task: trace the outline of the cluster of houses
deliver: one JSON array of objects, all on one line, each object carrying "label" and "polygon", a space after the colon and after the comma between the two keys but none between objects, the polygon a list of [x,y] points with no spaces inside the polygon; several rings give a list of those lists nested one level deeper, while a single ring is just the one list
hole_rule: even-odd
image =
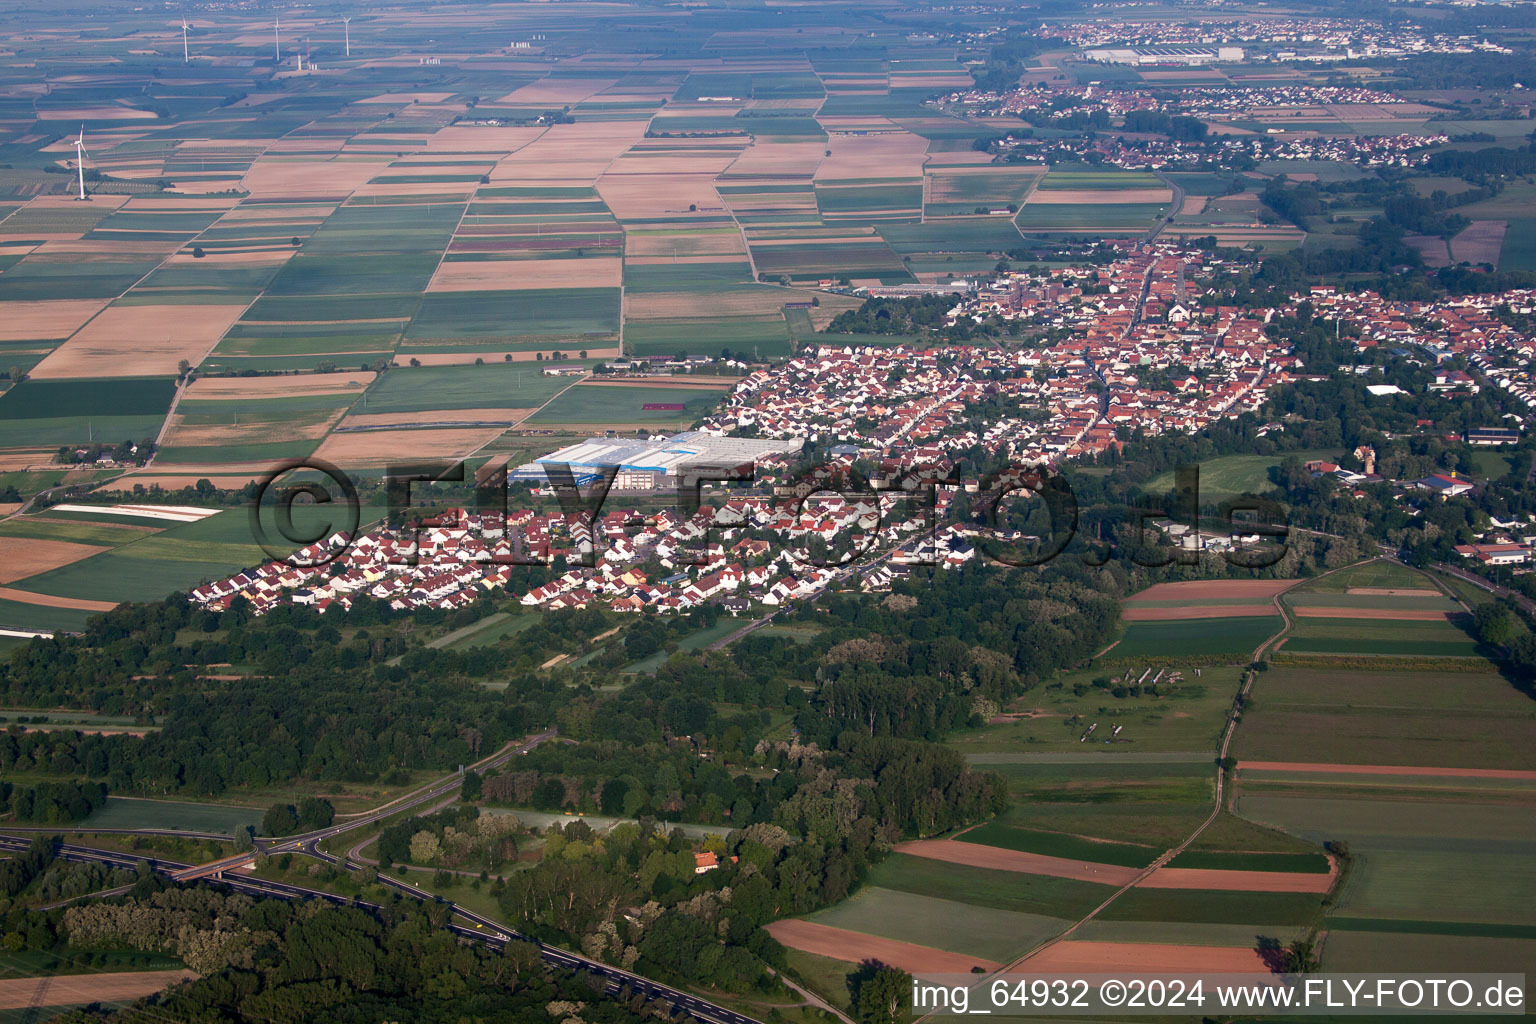
[{"label": "cluster of houses", "polygon": [[[193,589],[189,600],[220,612],[242,597],[258,616],[284,601],[325,611],[335,605],[347,610],[360,595],[387,602],[396,610],[459,608],[494,590],[506,589],[518,565],[572,566],[548,582],[518,596],[522,606],[547,610],[585,607],[596,602],[621,612],[681,612],[712,602],[735,616],[756,605],[772,607],[815,596],[855,570],[851,560],[814,556],[806,542],[819,537],[828,549],[861,554],[893,544],[885,564],[860,563],[858,583],[866,590],[885,589],[913,563],[958,567],[974,555],[964,527],[927,530],[926,512],[895,521],[879,519],[872,499],[748,497],[731,498],[717,507],[702,505],[690,518],[673,511],[614,510],[592,521],[584,514],[476,513],[454,508],[419,521],[414,530],[377,528],[352,537],[340,533],[290,555]],[[949,494],[939,495],[938,512],[947,512]]]},{"label": "cluster of houses", "polygon": [[1470,52],[1474,49],[1502,49],[1485,41],[1443,32],[1431,32],[1409,22],[1384,22],[1326,17],[1284,16],[1271,20],[1240,17],[1171,21],[1128,18],[1094,18],[1047,24],[1040,31],[1082,47],[1207,45],[1217,42],[1258,44],[1279,60],[1299,56],[1298,51],[1358,56]]},{"label": "cluster of houses", "polygon": [[1040,161],[1046,163],[1085,161],[1132,170],[1188,167],[1206,161],[1225,165],[1243,156],[1255,160],[1337,161],[1367,167],[1414,167],[1427,163],[1432,147],[1446,143],[1450,138],[1442,134],[1407,133],[1375,136],[1337,136],[1290,134],[1275,126],[1258,135],[1222,135],[1194,141],[1173,138],[1120,136],[1101,133],[1055,138],[1009,135],[996,141],[996,149],[1009,155],[1010,162]]},{"label": "cluster of houses", "polygon": [[[947,476],[958,458],[979,446],[1024,465],[1054,464],[1117,447],[1121,428],[1189,432],[1262,405],[1271,389],[1303,371],[1295,355],[1266,335],[1266,321],[1307,301],[1318,314],[1358,329],[1356,345],[1422,353],[1437,369],[1428,386],[1452,397],[1491,382],[1530,403],[1536,400],[1536,342],[1508,323],[1510,313],[1536,316],[1536,290],[1412,303],[1318,287],[1279,310],[1252,311],[1203,303],[1196,284],[1226,267],[1210,254],[1169,245],[1126,245],[1123,258],[1096,270],[1065,268],[1043,277],[1007,273],[957,301],[949,319],[1002,317],[1056,330],[1066,339],[1043,348],[1013,351],[987,346],[809,346],[783,364],[749,373],[701,426],[700,437],[809,438],[834,466],[876,468],[878,478],[920,469]],[[885,589],[914,563],[958,567],[974,557],[975,527],[946,521],[954,491],[936,490],[938,522],[887,494],[861,502],[809,497],[790,475],[796,445],[757,458],[755,487],[694,512],[618,510],[600,515],[448,511],[408,531],[379,527],[353,538],[342,535],[191,591],[191,601],[215,610],[243,597],[258,614],[283,601],[325,609],[367,595],[399,609],[456,608],[510,584],[517,565],[561,566],[564,572],[517,598],[528,608],[580,608],[597,601],[617,611],[679,612],[714,602],[733,614],[813,597],[833,585]],[[1462,553],[1489,565],[1529,561],[1531,544],[1497,536]],[[1318,461],[1306,468],[1357,488],[1375,481],[1373,451],[1356,451],[1365,473]],[[1401,485],[1446,498],[1467,492],[1474,483],[1451,472]],[[1476,443],[1503,444],[1519,438],[1518,424],[1477,431]],[[1473,374],[1443,365],[1462,355]],[[808,558],[813,547],[837,557]]]},{"label": "cluster of houses", "polygon": [[[1497,386],[1536,412],[1536,338],[1506,321],[1505,314],[1519,317],[1529,324],[1536,315],[1536,289],[1523,289],[1426,301],[1393,301],[1372,292],[1341,293],[1329,286],[1316,286],[1306,297],[1318,314],[1352,328],[1358,336],[1354,345],[1363,352],[1381,348],[1398,355],[1420,355],[1435,364],[1427,389],[1451,396],[1476,394],[1486,381]],[[1518,441],[1517,424],[1500,428],[1492,427],[1465,438],[1469,443],[1487,445]],[[1464,358],[1472,373],[1445,365],[1458,357]]]}]

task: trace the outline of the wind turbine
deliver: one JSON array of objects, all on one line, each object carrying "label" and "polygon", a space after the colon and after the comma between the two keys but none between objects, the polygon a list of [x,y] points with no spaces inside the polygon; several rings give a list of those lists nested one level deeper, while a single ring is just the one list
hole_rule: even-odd
[{"label": "wind turbine", "polygon": [[188,30],[188,23],[183,16],[182,23],[184,58],[184,63],[189,63],[189,55],[187,34]]},{"label": "wind turbine", "polygon": [[84,184],[83,173],[83,164],[86,156],[86,152],[83,140],[83,122],[76,143],[77,155],[77,173],[79,189],[79,200],[83,201],[87,200]]},{"label": "wind turbine", "polygon": [[279,65],[281,61],[280,50],[280,42],[279,37],[280,17],[274,16],[274,39],[275,63]]},{"label": "wind turbine", "polygon": [[350,57],[350,45],[349,30],[350,16],[345,16],[340,19],[344,22],[345,55]]}]

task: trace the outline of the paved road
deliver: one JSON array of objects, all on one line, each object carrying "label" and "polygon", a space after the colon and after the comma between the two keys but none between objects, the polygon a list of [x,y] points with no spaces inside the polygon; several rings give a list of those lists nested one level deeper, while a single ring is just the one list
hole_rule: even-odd
[{"label": "paved road", "polygon": [[1514,592],[1505,587],[1493,583],[1484,578],[1460,568],[1446,564],[1434,563],[1431,568],[1468,583],[1499,598],[1511,598],[1528,614],[1536,615],[1536,602],[1520,593]]},{"label": "paved road", "polygon": [[1185,195],[1185,190],[1162,171],[1158,170],[1153,172],[1156,176],[1170,187],[1172,191],[1172,201],[1168,211],[1149,232],[1145,237],[1146,242],[1153,242],[1158,236],[1171,222],[1174,217],[1181,211]]},{"label": "paved road", "polygon": [[[327,839],[359,829],[405,810],[457,793],[462,784],[462,775],[455,773],[361,815],[349,816],[346,820],[318,830],[286,837],[256,839],[251,850],[203,864],[189,866],[173,875],[178,880],[186,881],[213,875],[250,864],[257,853],[275,854],[287,852],[305,852]],[[556,735],[556,729],[550,729],[529,738],[519,745],[509,745],[501,751],[470,766],[474,770],[482,772],[503,765],[512,758],[533,749]]]},{"label": "paved road", "polygon": [[[555,966],[592,972],[607,979],[609,994],[617,993],[624,985],[653,999],[665,1000],[677,1009],[710,1024],[760,1024],[755,1019],[630,972],[553,946],[537,943],[542,959]],[[321,899],[334,904],[382,909],[376,904],[316,889],[236,875],[223,877],[217,883],[242,892],[288,900]],[[73,844],[59,844],[56,855],[67,862],[100,863],[133,870],[143,860],[154,870],[173,878],[196,866],[159,858],[145,858]],[[500,923],[457,905],[448,904],[458,921],[451,921],[449,927],[460,936],[499,949],[514,940],[530,941]],[[405,894],[440,904],[448,902],[403,880],[378,875],[378,881]],[[0,851],[24,851],[31,842],[29,838],[0,834]],[[318,850],[318,840],[309,839],[310,849],[303,850],[331,863],[340,864],[337,858]],[[102,896],[121,894],[132,887],[126,886],[93,895]]]}]

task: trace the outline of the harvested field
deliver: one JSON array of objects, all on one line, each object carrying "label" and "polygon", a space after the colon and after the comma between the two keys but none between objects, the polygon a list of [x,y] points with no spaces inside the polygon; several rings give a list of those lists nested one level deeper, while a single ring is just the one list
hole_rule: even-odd
[{"label": "harvested field", "polygon": [[495,101],[496,104],[517,107],[558,107],[579,102],[616,84],[617,78],[551,78],[541,79],[519,88]]},{"label": "harvested field", "polygon": [[585,122],[555,125],[547,129],[537,138],[499,162],[490,175],[494,183],[521,184],[531,181],[558,182],[565,185],[595,181],[617,157],[642,138],[646,129],[646,121],[629,122]]},{"label": "harvested field", "polygon": [[108,301],[104,299],[60,299],[36,301],[9,301],[5,303],[5,316],[0,319],[0,341],[12,341],[67,338],[103,309]]},{"label": "harvested field", "polygon": [[1304,618],[1362,619],[1375,620],[1428,621],[1448,621],[1462,613],[1458,612],[1435,610],[1383,608],[1337,607],[1310,605],[1299,605],[1291,608],[1292,614]]},{"label": "harvested field", "polygon": [[273,398],[290,398],[361,392],[371,383],[376,375],[373,371],[358,370],[319,374],[291,375],[256,377],[199,377],[185,391],[185,398],[200,400],[231,400]]},{"label": "harvested field", "polygon": [[1210,197],[1193,195],[1186,195],[1179,213],[1185,216],[1202,214]]},{"label": "harvested field", "polygon": [[391,104],[403,106],[415,103],[441,103],[451,99],[454,94],[447,92],[403,92],[383,94],[356,101],[363,104]]},{"label": "harvested field", "polygon": [[961,865],[1034,874],[1121,886],[1133,881],[1140,873],[1140,869],[1130,867],[1073,860],[988,846],[956,840],[916,840],[897,845],[894,849],[898,852]]},{"label": "harvested field", "polygon": [[0,537],[0,583],[9,583],[77,561],[109,549],[107,547],[63,541],[18,537]]},{"label": "harvested field", "polygon": [[744,286],[713,294],[698,292],[658,292],[626,295],[626,317],[637,320],[693,318],[754,317],[769,318],[782,315],[785,302],[801,300],[811,294],[782,288]]},{"label": "harvested field", "polygon": [[128,1002],[156,993],[172,985],[198,977],[197,973],[184,969],[175,970],[57,975],[38,978],[0,978],[0,1010],[24,1010],[30,1007],[46,1007],[78,1004]]},{"label": "harvested field", "polygon": [[351,193],[385,170],[391,158],[380,154],[377,159],[320,160],[263,158],[253,163],[242,178],[241,186],[255,197],[338,196]]},{"label": "harvested field", "polygon": [[837,135],[830,137],[825,149],[831,150],[831,156],[825,157],[814,174],[817,182],[839,179],[921,179],[928,141],[911,133],[892,134],[852,136]]},{"label": "harvested field", "polygon": [[780,920],[765,926],[775,939],[791,948],[851,963],[872,959],[910,973],[931,972],[969,972],[975,965],[991,970],[1000,969],[1000,963],[905,942],[873,936],[801,920]]},{"label": "harvested field", "polygon": [[32,369],[31,376],[39,380],[60,378],[175,375],[182,358],[196,366],[244,311],[245,305],[165,306],[110,306]]},{"label": "harvested field", "polygon": [[[1234,598],[1267,598],[1281,592],[1301,581],[1295,580],[1201,580],[1156,584],[1130,597],[1131,601],[1165,601],[1195,599]],[[1266,615],[1274,609],[1266,607]]]},{"label": "harvested field", "polygon": [[1491,266],[1497,266],[1508,225],[1506,220],[1474,220],[1471,224],[1453,237],[1449,244],[1451,259],[1455,262],[1468,262],[1475,265],[1485,263]]},{"label": "harvested field", "polygon": [[453,458],[468,455],[500,434],[502,428],[494,426],[485,428],[418,429],[386,430],[331,434],[314,453],[316,457],[343,466],[377,466],[406,459]]},{"label": "harvested field", "polygon": [[1138,943],[1123,943],[1067,940],[1047,947],[1016,966],[1016,970],[1051,974],[1113,972],[1122,974],[1271,973],[1258,952],[1251,948]]},{"label": "harvested field", "polygon": [[569,287],[578,283],[584,287],[618,287],[622,280],[622,263],[618,257],[594,257],[580,259],[489,260],[444,262],[440,265],[428,286],[428,291],[435,292],[536,289]]},{"label": "harvested field", "polygon": [[1219,890],[1251,892],[1326,893],[1334,881],[1336,868],[1327,874],[1317,873],[1162,867],[1153,872],[1148,878],[1139,884],[1139,889]]},{"label": "harvested field", "polygon": [[[691,213],[710,211],[723,212],[726,205],[714,188],[714,177],[729,156],[707,155],[670,158],[670,167],[657,166],[648,173],[633,173],[642,169],[629,161],[614,165],[625,173],[608,173],[598,179],[595,186],[604,203],[620,221],[673,216],[686,217]],[[689,211],[690,206],[698,207],[697,211]]]},{"label": "harvested field", "polygon": [[825,146],[818,142],[774,143],[759,137],[754,144],[741,151],[734,162],[725,170],[724,177],[740,176],[744,177],[777,174],[808,177],[814,174],[824,158]]},{"label": "harvested field", "polygon": [[1508,769],[1451,768],[1440,767],[1303,763],[1243,760],[1239,765],[1240,771],[1274,771],[1281,772],[1408,776],[1412,777],[1502,779],[1525,781],[1536,780],[1536,771]]},{"label": "harvested field", "polygon": [[1196,605],[1180,607],[1128,607],[1122,610],[1122,621],[1161,621],[1258,616],[1271,615],[1274,610],[1271,604],[1242,604],[1238,605]]},{"label": "harvested field", "polygon": [[1125,204],[1132,203],[1165,203],[1171,200],[1171,191],[1165,188],[1099,189],[1039,189],[1032,193],[1028,201],[1030,205]]},{"label": "harvested field", "polygon": [[1439,236],[1425,235],[1406,235],[1403,240],[1418,253],[1426,266],[1433,267],[1444,267],[1449,265],[1452,259],[1446,241]]},{"label": "harvested field", "polygon": [[0,599],[9,600],[21,603],[45,607],[72,609],[97,612],[109,611],[117,606],[117,602],[76,599],[33,593],[8,587],[0,587]]},{"label": "harvested field", "polygon": [[626,235],[625,248],[626,258],[634,262],[636,257],[657,257],[664,261],[668,258],[678,256],[740,255],[745,253],[746,249],[738,230],[725,231],[674,233],[653,233],[631,232]]}]

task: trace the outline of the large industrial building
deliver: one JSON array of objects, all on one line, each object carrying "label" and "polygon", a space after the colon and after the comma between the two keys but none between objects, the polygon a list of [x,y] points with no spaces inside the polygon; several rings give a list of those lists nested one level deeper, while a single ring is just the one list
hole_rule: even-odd
[{"label": "large industrial building", "polygon": [[803,440],[765,440],[725,437],[701,431],[690,431],[667,437],[657,437],[645,440],[593,438],[567,447],[521,467],[509,477],[514,481],[543,484],[547,482],[546,464],[565,464],[578,486],[595,481],[610,467],[618,467],[611,487],[620,490],[674,489],[689,473],[709,472],[724,473],[739,471],[749,475],[757,461],[771,456],[794,453],[802,447]]},{"label": "large industrial building", "polygon": [[1241,62],[1245,56],[1244,48],[1233,46],[1157,46],[1153,47],[1107,48],[1086,50],[1083,55],[1087,60],[1105,63],[1145,66],[1165,65],[1170,66],[1196,66],[1224,62]]}]

